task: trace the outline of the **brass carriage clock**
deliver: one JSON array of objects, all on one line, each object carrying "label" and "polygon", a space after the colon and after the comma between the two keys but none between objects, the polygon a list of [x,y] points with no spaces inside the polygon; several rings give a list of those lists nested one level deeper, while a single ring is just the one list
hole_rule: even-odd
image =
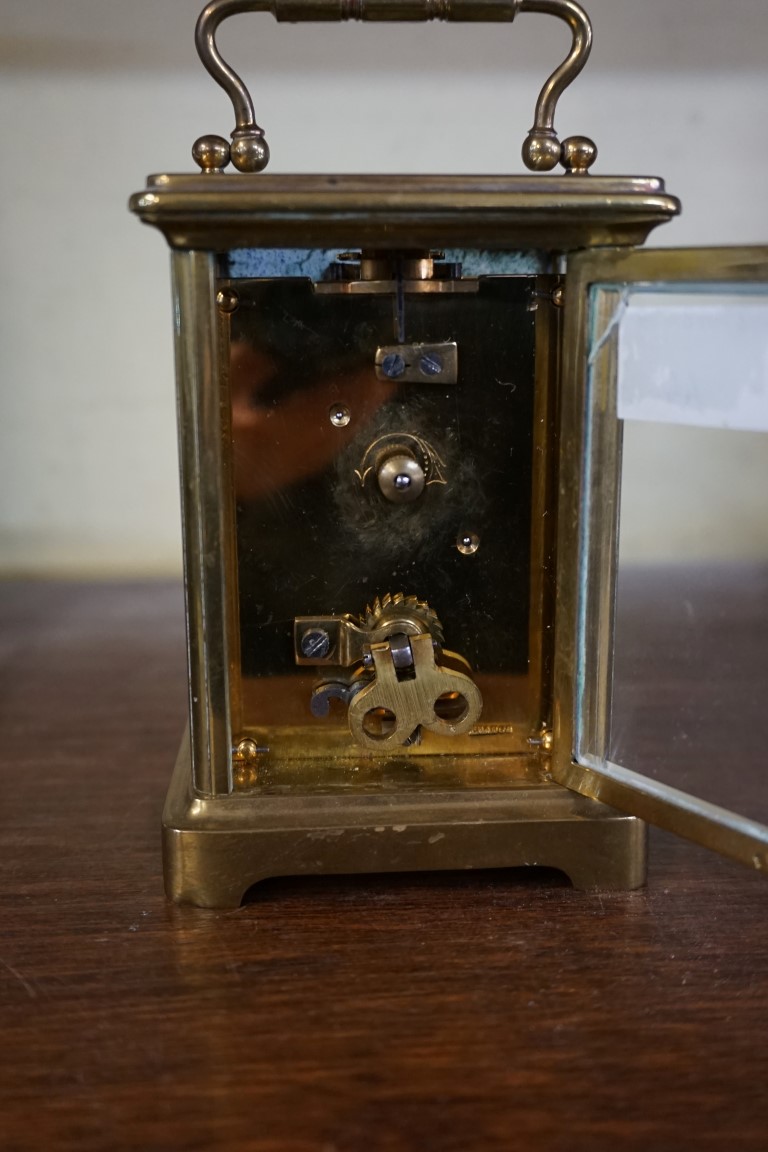
[{"label": "brass carriage clock", "polygon": [[[609,725],[620,464],[619,338],[628,299],[654,284],[671,296],[701,288],[763,293],[767,253],[638,253],[649,232],[680,210],[659,179],[592,176],[597,147],[585,136],[559,141],[554,128],[556,102],[590,55],[591,29],[586,13],[573,0],[212,0],[198,21],[197,46],[205,66],[232,99],[237,119],[231,142],[204,135],[192,149],[202,174],[155,176],[130,204],[143,221],[159,228],[172,247],[190,681],[190,728],[181,750],[164,814],[165,881],[173,899],[209,906],[236,906],[252,883],[272,875],[545,865],[562,869],[577,887],[633,888],[644,881],[646,818],[763,868],[766,830],[610,763]],[[526,13],[549,13],[572,30],[573,48],[541,91],[523,156],[532,176],[263,176],[270,153],[246,88],[218,52],[214,34],[225,17],[269,10],[279,20],[511,21]]]}]

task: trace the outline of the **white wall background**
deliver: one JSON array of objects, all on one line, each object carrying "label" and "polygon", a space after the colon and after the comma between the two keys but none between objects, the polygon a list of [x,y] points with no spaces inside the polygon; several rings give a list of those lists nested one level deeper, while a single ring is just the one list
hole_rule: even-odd
[{"label": "white wall background", "polygon": [[[126,211],[127,195],[142,187],[148,171],[191,171],[190,145],[204,131],[230,133],[230,105],[198,63],[191,36],[203,0],[0,0],[0,138],[2,145],[0,216],[0,572],[131,575],[176,572],[180,567],[168,258],[161,236],[143,228]],[[221,46],[251,83],[257,114],[272,144],[272,171],[355,171],[468,172],[521,171],[519,153],[540,84],[569,44],[566,27],[546,16],[522,15],[512,28],[444,26],[277,26],[268,15],[233,19],[221,32]],[[659,174],[684,202],[685,216],[656,235],[656,245],[768,243],[766,115],[768,111],[768,11],[765,0],[590,0],[596,38],[591,64],[562,102],[558,125],[562,136],[583,131],[599,141],[599,173]],[[627,493],[639,531],[632,546],[639,555],[662,558],[680,546],[679,523],[658,523],[663,484],[684,470],[722,495],[737,464],[749,477],[752,496],[739,506],[741,528],[723,546],[737,551],[765,531],[768,454],[760,437],[748,452],[721,446],[670,465],[652,428],[634,466]],[[684,507],[692,556],[708,535]]]}]

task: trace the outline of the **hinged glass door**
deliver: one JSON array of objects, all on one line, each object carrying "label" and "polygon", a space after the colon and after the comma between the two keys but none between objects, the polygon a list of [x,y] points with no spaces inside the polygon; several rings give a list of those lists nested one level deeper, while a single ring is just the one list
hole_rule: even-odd
[{"label": "hinged glass door", "polygon": [[563,451],[560,494],[560,552],[554,776],[564,784],[761,869],[768,868],[768,789],[768,248],[750,249],[585,252],[570,262],[567,294],[563,394]]}]

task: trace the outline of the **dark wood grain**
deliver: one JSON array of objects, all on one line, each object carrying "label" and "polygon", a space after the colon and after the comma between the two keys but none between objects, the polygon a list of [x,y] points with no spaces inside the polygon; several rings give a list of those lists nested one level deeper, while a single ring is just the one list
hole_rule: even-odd
[{"label": "dark wood grain", "polygon": [[[640,893],[597,896],[574,892],[554,874],[503,873],[269,882],[237,913],[171,907],[163,897],[158,821],[184,718],[185,681],[181,592],[177,586],[29,585],[2,585],[0,747],[3,767],[0,980],[0,1147],[11,1152],[34,1149],[219,1149],[298,1152],[468,1150],[765,1149],[768,1144],[768,885],[764,879],[664,835],[653,835],[649,887]],[[666,690],[662,682],[653,706],[663,710]]]}]

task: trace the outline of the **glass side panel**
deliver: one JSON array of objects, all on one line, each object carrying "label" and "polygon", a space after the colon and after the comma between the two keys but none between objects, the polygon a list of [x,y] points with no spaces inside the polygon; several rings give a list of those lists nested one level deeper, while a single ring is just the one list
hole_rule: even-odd
[{"label": "glass side panel", "polygon": [[626,285],[615,298],[615,407],[609,419],[617,421],[621,456],[612,694],[605,760],[761,822],[768,819],[768,299],[763,285],[655,285],[651,289]]},{"label": "glass side panel", "polygon": [[714,803],[746,812],[755,819],[768,820],[768,518],[768,434],[626,423],[624,430],[624,458],[616,616],[613,706],[608,758],[620,765],[645,772]]},{"label": "glass side panel", "polygon": [[[352,736],[348,713],[357,692],[372,683],[370,643],[346,663],[339,656],[343,641],[394,617],[391,597],[404,596],[400,611],[431,636],[438,668],[447,661],[474,681],[482,695],[482,710],[469,730],[453,736],[416,722],[398,746],[382,748],[381,758],[404,765],[431,756],[528,754],[545,716],[544,665],[548,658],[546,561],[552,548],[547,508],[551,456],[550,359],[556,313],[550,298],[555,279],[538,274],[539,259],[512,254],[448,253],[441,256],[374,254],[365,266],[358,255],[233,253],[218,288],[229,300],[231,469],[236,520],[239,640],[238,737],[254,740],[275,781],[289,781],[299,762],[347,763],[346,772],[370,768],[372,742],[398,719],[380,707],[366,747]],[[408,643],[399,640],[398,683],[420,675],[408,661]],[[473,771],[494,778],[493,765],[475,760]],[[461,694],[440,707],[463,707]]]}]

